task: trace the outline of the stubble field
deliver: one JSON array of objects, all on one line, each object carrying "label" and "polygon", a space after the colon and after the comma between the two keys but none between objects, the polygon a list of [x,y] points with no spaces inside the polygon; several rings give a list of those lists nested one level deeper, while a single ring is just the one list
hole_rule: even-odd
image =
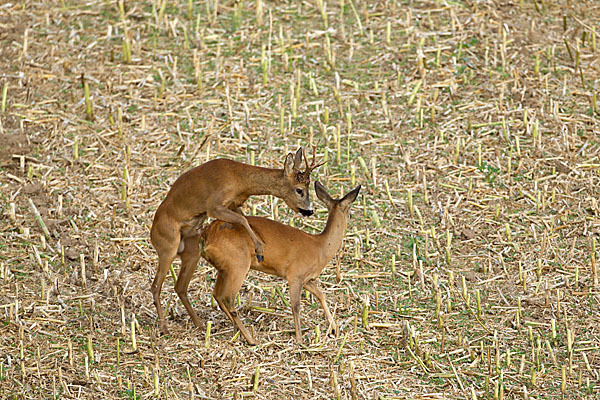
[{"label": "stubble field", "polygon": [[[600,228],[600,131],[597,96],[600,91],[600,5],[594,1],[254,1],[192,0],[84,1],[3,1],[0,11],[0,398],[168,399],[512,399],[597,398],[600,394],[600,294],[596,269]],[[211,298],[216,272],[202,260],[190,287],[190,298],[206,329],[195,330],[168,277],[161,293],[171,334],[160,337],[150,287],[158,263],[148,235],[153,215],[174,180],[187,169],[218,156],[281,169],[286,153],[317,144],[317,157],[329,162],[312,175],[337,195],[361,183],[363,188],[353,210],[343,248],[320,278],[341,333],[332,336],[316,299],[303,293],[304,346],[295,343],[285,281],[251,272],[239,295],[240,314],[261,344],[249,347]],[[251,197],[243,212],[268,216],[315,234],[323,228],[327,212],[312,193],[316,216],[301,219],[275,198]]]}]

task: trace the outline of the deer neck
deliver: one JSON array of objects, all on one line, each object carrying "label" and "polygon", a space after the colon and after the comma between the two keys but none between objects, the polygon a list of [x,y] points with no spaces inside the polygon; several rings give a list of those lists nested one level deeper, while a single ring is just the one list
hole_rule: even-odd
[{"label": "deer neck", "polygon": [[339,210],[330,211],[326,225],[322,233],[318,236],[321,242],[322,246],[321,248],[323,257],[329,260],[333,258],[341,246],[345,233],[347,225],[347,221],[344,215]]},{"label": "deer neck", "polygon": [[242,175],[243,179],[244,194],[249,196],[254,195],[273,195],[277,197],[282,197],[284,192],[283,175],[283,170],[279,169],[268,168],[248,165],[245,169]]}]

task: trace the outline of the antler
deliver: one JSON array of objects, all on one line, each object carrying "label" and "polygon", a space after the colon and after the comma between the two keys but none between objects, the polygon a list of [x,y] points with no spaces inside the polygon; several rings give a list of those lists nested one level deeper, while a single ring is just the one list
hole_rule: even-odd
[{"label": "antler", "polygon": [[[303,156],[306,168],[305,171],[308,171],[310,167],[309,166],[305,151],[303,151]],[[313,154],[313,159],[314,157],[314,152]],[[313,148],[314,150],[314,145]]]},{"label": "antler", "polygon": [[305,171],[297,171],[297,177],[298,181],[303,182],[310,182],[310,175],[313,170],[326,163],[323,162],[316,164],[316,147],[318,146],[313,145],[313,157],[312,162],[309,166],[307,158],[305,153],[303,151],[303,156],[306,168]]},{"label": "antler", "polygon": [[313,151],[313,157],[312,162],[310,166],[308,165],[308,161],[304,152],[304,159],[306,167],[306,169],[303,173],[307,176],[309,176],[312,171],[320,166],[322,166],[326,162],[322,162],[318,164],[316,164],[316,145],[312,145]]}]

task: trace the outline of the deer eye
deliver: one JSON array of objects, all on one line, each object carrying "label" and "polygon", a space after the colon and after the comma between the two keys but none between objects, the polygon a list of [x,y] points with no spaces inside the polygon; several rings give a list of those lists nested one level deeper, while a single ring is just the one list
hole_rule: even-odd
[{"label": "deer eye", "polygon": [[296,193],[302,196],[303,194],[303,190],[298,188],[296,189]]}]

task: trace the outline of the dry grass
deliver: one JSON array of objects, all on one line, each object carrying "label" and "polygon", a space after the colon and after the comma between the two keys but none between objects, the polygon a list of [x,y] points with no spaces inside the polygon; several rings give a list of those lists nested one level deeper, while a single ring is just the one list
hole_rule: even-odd
[{"label": "dry grass", "polygon": [[[0,7],[0,169],[0,247],[0,398],[286,398],[401,399],[590,398],[599,397],[599,291],[595,268],[599,230],[600,127],[598,120],[600,7],[596,1],[535,0],[509,1],[286,1],[152,0],[119,2],[63,0],[3,3]],[[355,206],[337,276],[335,262],[321,276],[328,300],[342,329],[339,337],[328,336],[322,311],[310,296],[303,301],[306,348],[294,344],[291,313],[277,293],[287,296],[283,282],[252,273],[241,292],[242,315],[262,345],[252,348],[235,336],[231,324],[211,300],[214,271],[202,261],[189,290],[201,319],[212,323],[211,335],[194,329],[168,279],[163,292],[171,335],[159,338],[149,287],[155,272],[156,256],[147,236],[153,213],[176,177],[191,166],[219,156],[279,167],[286,152],[320,140],[319,155],[330,160],[317,176],[333,192],[347,191],[356,179],[365,189]],[[254,197],[246,207],[314,232],[324,225],[325,213],[303,220],[267,197]]]}]

